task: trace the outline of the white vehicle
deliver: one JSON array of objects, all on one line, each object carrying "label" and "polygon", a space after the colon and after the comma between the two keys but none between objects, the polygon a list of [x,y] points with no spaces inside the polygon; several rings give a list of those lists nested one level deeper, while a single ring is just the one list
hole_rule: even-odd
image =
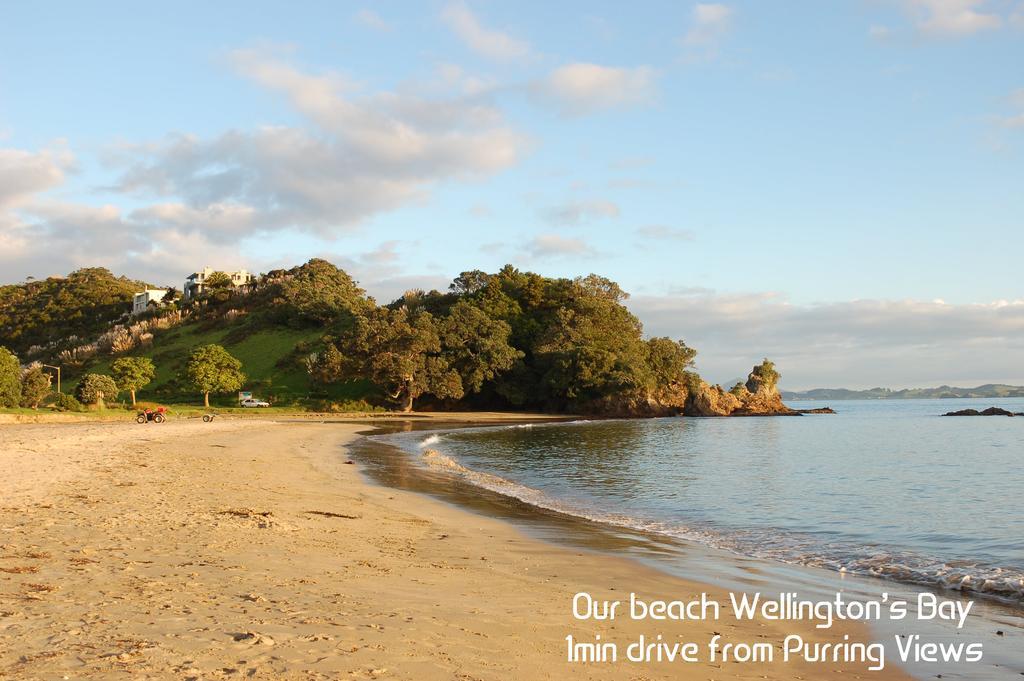
[{"label": "white vehicle", "polygon": [[240,407],[253,408],[270,407],[269,403],[265,401],[258,400],[254,398],[246,398],[240,402]]}]

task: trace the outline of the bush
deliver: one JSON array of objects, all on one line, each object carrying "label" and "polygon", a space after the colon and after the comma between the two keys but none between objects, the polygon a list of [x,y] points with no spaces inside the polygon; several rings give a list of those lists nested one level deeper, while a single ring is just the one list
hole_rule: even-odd
[{"label": "bush", "polygon": [[54,393],[51,407],[55,410],[61,412],[78,412],[83,411],[84,407],[74,396],[64,393]]},{"label": "bush", "polygon": [[77,386],[75,396],[82,404],[96,404],[104,407],[104,400],[115,400],[119,391],[113,378],[107,375],[97,374],[87,374]]},{"label": "bush", "polygon": [[21,381],[22,385],[21,406],[36,409],[41,402],[48,396],[51,390],[51,380],[49,376],[44,373],[39,365],[33,365],[23,373]]},{"label": "bush", "polygon": [[386,412],[387,410],[379,406],[374,405],[362,399],[357,400],[344,400],[340,401],[320,400],[314,404],[316,411],[336,413],[369,413]]},{"label": "bush", "polygon": [[5,347],[0,346],[0,408],[10,408],[17,407],[21,400],[21,386],[20,382],[21,370],[20,364],[16,356]]}]

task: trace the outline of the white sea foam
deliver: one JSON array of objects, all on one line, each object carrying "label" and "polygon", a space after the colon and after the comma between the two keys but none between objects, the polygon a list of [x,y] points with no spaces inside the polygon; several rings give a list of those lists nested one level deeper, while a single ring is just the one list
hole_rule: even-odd
[{"label": "white sea foam", "polygon": [[421,449],[429,447],[436,444],[441,440],[441,436],[437,434],[432,434],[420,442],[416,445]]}]

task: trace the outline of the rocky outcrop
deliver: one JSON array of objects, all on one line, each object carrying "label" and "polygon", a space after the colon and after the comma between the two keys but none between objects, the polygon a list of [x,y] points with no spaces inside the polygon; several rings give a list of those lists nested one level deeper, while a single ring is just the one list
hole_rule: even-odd
[{"label": "rocky outcrop", "polygon": [[801,414],[835,414],[836,412],[833,408],[829,407],[821,407],[823,408],[803,409],[794,410]]},{"label": "rocky outcrop", "polygon": [[741,401],[736,395],[726,391],[719,385],[712,386],[701,381],[697,390],[689,399],[684,411],[687,415],[700,416],[729,416],[743,405]]},{"label": "rocky outcrop", "polygon": [[762,364],[755,366],[744,384],[739,383],[727,392],[719,385],[710,385],[702,381],[689,397],[684,413],[693,416],[756,416],[779,415],[801,415],[799,411],[791,409],[784,404],[777,386],[779,375],[770,361],[765,360]]},{"label": "rocky outcrop", "polygon": [[578,406],[577,412],[587,414],[596,414],[606,417],[648,417],[677,416],[684,412],[689,396],[689,389],[683,383],[675,383],[651,391],[638,391],[619,394]]},{"label": "rocky outcrop", "polygon": [[991,407],[981,411],[973,409],[967,409],[949,412],[942,415],[944,416],[1024,416],[1024,413],[1016,413],[997,407]]}]

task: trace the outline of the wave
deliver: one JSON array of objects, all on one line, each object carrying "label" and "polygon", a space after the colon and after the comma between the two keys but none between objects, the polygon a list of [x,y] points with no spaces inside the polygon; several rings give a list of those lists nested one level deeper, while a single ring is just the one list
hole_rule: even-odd
[{"label": "wave", "polygon": [[[472,470],[435,448],[426,448],[418,459],[430,468],[454,475],[471,484],[542,509],[591,521],[674,538],[745,556],[834,571],[847,574],[874,577],[896,582],[960,592],[1024,606],[1024,572],[963,561],[952,563],[910,553],[898,553],[870,547],[824,545],[812,536],[780,533],[772,530],[726,531],[715,528],[669,523],[602,511],[553,498],[542,491],[493,474]],[[440,436],[432,435],[418,444],[421,449],[440,440]]]},{"label": "wave", "polygon": [[441,437],[439,434],[432,434],[417,444],[417,447],[421,449],[428,447],[437,443],[440,441]]}]

